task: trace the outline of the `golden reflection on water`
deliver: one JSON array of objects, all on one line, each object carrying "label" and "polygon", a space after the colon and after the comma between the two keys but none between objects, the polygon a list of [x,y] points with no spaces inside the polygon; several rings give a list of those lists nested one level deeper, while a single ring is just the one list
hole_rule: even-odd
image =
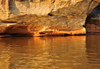
[{"label": "golden reflection on water", "polygon": [[99,64],[100,60],[99,53],[100,52],[99,49],[100,49],[98,45],[100,45],[98,41],[100,39],[92,36],[88,36],[88,35],[86,36],[76,36],[58,37],[26,37],[22,37],[4,38],[0,38],[0,69],[99,69],[100,65]]},{"label": "golden reflection on water", "polygon": [[100,69],[100,35],[87,35],[86,42],[87,53],[88,57],[88,61],[90,65],[90,67],[91,65],[93,69]]}]

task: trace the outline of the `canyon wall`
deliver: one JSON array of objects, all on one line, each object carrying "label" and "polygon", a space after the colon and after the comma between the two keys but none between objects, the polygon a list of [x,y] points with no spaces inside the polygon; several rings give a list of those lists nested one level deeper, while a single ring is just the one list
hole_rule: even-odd
[{"label": "canyon wall", "polygon": [[[47,35],[65,35],[70,34],[68,35],[81,34],[85,34],[85,28],[83,26],[85,23],[87,15],[89,15],[93,9],[97,6],[100,1],[100,0],[0,0],[0,12],[1,26],[3,26],[3,23],[9,23],[11,24],[10,26],[6,26],[6,29],[4,29],[4,33],[12,34],[25,33],[23,34],[29,33],[33,35],[36,33],[40,33]],[[19,32],[19,31],[21,28],[22,30],[24,26],[24,30],[25,32]],[[16,25],[13,25],[10,23],[16,23]],[[16,33],[15,30],[15,29],[17,29]],[[20,26],[20,28],[18,27]],[[14,32],[11,32],[12,31]]]}]

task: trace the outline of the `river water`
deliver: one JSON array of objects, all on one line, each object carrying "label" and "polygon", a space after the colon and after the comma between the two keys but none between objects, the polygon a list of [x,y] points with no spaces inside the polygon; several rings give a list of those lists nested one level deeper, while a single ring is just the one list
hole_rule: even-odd
[{"label": "river water", "polygon": [[85,36],[60,36],[62,37],[58,36],[54,37],[53,36],[43,37],[20,37],[4,38],[0,38],[0,69],[100,69],[100,35],[87,35]]}]

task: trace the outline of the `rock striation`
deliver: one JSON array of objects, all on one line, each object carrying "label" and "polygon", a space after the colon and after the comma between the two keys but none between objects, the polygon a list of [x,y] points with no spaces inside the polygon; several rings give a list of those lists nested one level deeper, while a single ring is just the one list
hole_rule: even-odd
[{"label": "rock striation", "polygon": [[85,28],[83,26],[85,23],[87,17],[95,7],[99,4],[100,0],[0,0],[0,18],[1,22],[0,27],[0,33],[2,34],[6,34],[4,33],[11,35],[18,36],[20,35],[37,36],[56,35],[71,35],[86,34]]}]

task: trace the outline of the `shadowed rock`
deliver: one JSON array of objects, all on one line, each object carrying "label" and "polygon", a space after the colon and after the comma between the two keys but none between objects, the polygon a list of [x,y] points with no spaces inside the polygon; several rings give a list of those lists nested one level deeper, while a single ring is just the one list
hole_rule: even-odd
[{"label": "shadowed rock", "polygon": [[86,32],[92,34],[90,33],[95,34],[96,34],[100,33],[100,4],[91,12],[92,13],[88,15],[87,19],[85,25],[86,23],[85,28],[86,26]]}]

